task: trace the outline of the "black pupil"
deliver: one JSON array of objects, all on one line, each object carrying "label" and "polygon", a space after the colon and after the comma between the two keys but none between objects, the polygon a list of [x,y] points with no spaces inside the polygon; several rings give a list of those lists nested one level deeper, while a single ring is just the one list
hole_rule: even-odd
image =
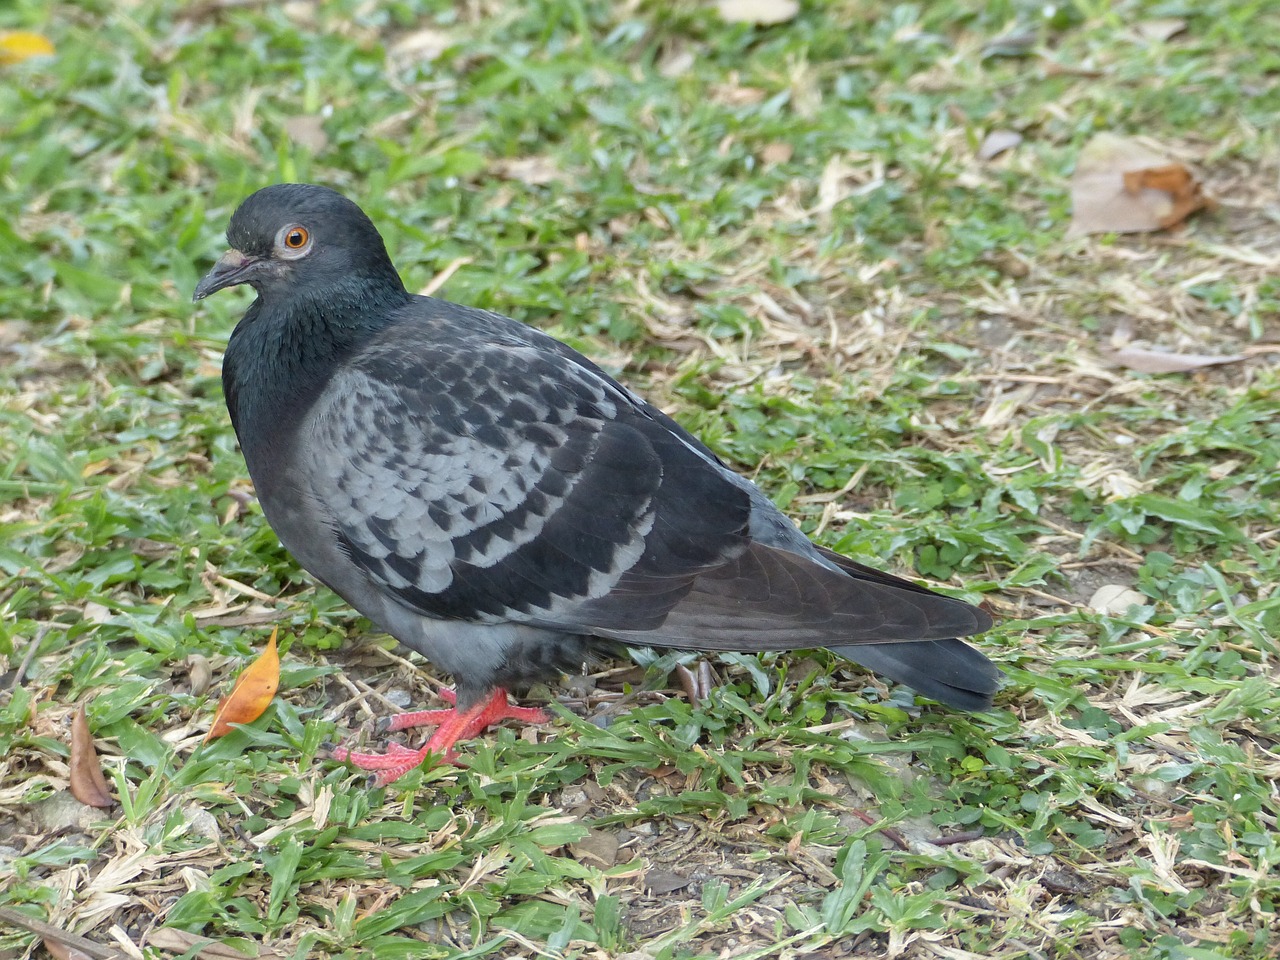
[{"label": "black pupil", "polygon": [[299,247],[303,245],[304,241],[303,234],[299,231],[295,230],[295,231],[290,232],[287,238],[287,244],[292,247]]}]

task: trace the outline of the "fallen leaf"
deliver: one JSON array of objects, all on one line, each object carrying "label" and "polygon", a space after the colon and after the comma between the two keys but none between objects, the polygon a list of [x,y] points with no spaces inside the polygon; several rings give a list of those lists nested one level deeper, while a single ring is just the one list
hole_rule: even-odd
[{"label": "fallen leaf", "polygon": [[320,152],[328,145],[328,137],[323,128],[323,118],[317,115],[302,115],[287,118],[283,123],[283,127],[286,134],[293,143],[306,148],[315,154]]},{"label": "fallen leaf", "polygon": [[395,41],[388,50],[389,57],[400,67],[434,61],[454,44],[453,38],[446,32],[429,28],[425,28],[405,34]]},{"label": "fallen leaf", "polygon": [[658,64],[658,73],[666,79],[673,79],[686,73],[696,64],[696,58],[692,50],[683,47],[666,53]]},{"label": "fallen leaf", "polygon": [[1156,42],[1165,42],[1187,29],[1187,22],[1179,18],[1157,18],[1139,22],[1135,27],[1137,34],[1143,39]]},{"label": "fallen leaf", "polygon": [[763,102],[767,94],[765,90],[755,87],[746,87],[733,83],[712,84],[708,91],[711,102],[730,107],[745,106]]},{"label": "fallen leaf", "polygon": [[799,11],[799,3],[795,0],[717,0],[717,9],[722,19],[732,23],[747,23],[762,26],[775,25],[793,19]]},{"label": "fallen leaf", "polygon": [[660,895],[684,888],[690,884],[690,879],[670,871],[651,869],[646,872],[642,884],[645,892],[651,895]]},{"label": "fallen leaf", "polygon": [[766,166],[770,166],[788,162],[793,157],[793,147],[789,143],[778,141],[767,143],[762,149],[760,156],[761,162]]},{"label": "fallen leaf", "polygon": [[1154,231],[1175,226],[1196,210],[1216,207],[1216,202],[1205,194],[1200,183],[1186,166],[1171,160],[1138,140],[1109,133],[1100,133],[1091,139],[1080,152],[1071,185],[1073,211],[1068,236],[1107,232],[1121,233]]},{"label": "fallen leaf", "polygon": [[89,954],[59,941],[51,939],[43,939],[42,942],[45,948],[55,960],[95,960]]},{"label": "fallen leaf", "polygon": [[110,609],[104,605],[93,601],[86,601],[84,606],[82,615],[85,622],[97,624],[105,623],[112,615]]},{"label": "fallen leaf", "polygon": [[77,708],[72,720],[70,754],[70,789],[73,796],[82,804],[100,808],[110,807],[114,802],[102,772],[87,720],[85,707],[82,702]]},{"label": "fallen leaf", "polygon": [[818,192],[818,201],[815,212],[824,213],[831,211],[836,205],[852,194],[853,187],[846,182],[852,179],[855,171],[844,163],[840,156],[834,155],[826,163],[819,179]]},{"label": "fallen leaf", "polygon": [[1184,372],[1205,367],[1239,362],[1248,358],[1246,354],[1221,355],[1177,354],[1145,349],[1136,347],[1125,347],[1108,355],[1111,360],[1127,368],[1138,372],[1155,374]]},{"label": "fallen leaf", "polygon": [[562,174],[553,161],[545,157],[502,158],[492,162],[491,169],[498,177],[531,185],[542,185],[562,180]]},{"label": "fallen leaf", "polygon": [[212,681],[212,670],[209,660],[201,654],[193,653],[187,657],[185,663],[188,670],[190,681],[190,687],[192,695],[198,697],[202,696],[207,692]]},{"label": "fallen leaf", "polygon": [[1024,138],[1018,132],[1003,130],[995,130],[988,133],[977,150],[978,159],[988,161],[1020,144]]},{"label": "fallen leaf", "polygon": [[263,653],[239,675],[230,694],[220,702],[212,725],[203,742],[223,736],[232,731],[232,724],[247,724],[255,720],[265,712],[276,692],[279,681],[279,660],[276,644],[278,628],[273,628],[273,632]]},{"label": "fallen leaf", "polygon": [[569,851],[576,860],[600,868],[608,868],[616,863],[619,844],[617,838],[614,834],[590,827],[585,838],[568,846]]},{"label": "fallen leaf", "polygon": [[688,668],[682,665],[677,665],[673,671],[690,703],[699,705],[709,697],[714,683],[709,662],[705,660],[699,660],[696,674]]},{"label": "fallen leaf", "polygon": [[36,33],[20,31],[0,31],[0,65],[9,65],[18,63],[33,57],[42,56],[51,56],[55,54],[55,47],[45,36]]},{"label": "fallen leaf", "polygon": [[1125,614],[1133,606],[1142,606],[1146,604],[1147,600],[1145,596],[1130,588],[1119,584],[1109,584],[1099,587],[1093,594],[1088,605],[1099,614],[1117,616]]}]

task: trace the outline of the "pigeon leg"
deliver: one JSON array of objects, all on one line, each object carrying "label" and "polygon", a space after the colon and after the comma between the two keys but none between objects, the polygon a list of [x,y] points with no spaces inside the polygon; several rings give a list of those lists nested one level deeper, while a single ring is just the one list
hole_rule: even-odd
[{"label": "pigeon leg", "polygon": [[[471,738],[489,726],[506,719],[515,719],[523,722],[542,723],[549,719],[545,712],[536,708],[523,708],[509,704],[506,690],[497,689],[490,698],[461,711],[455,707],[401,714],[387,719],[381,726],[384,731],[397,731],[413,727],[431,725],[437,728],[425,745],[418,750],[412,750],[395,743],[389,744],[386,754],[359,753],[344,747],[336,747],[331,754],[335,759],[348,761],[360,769],[375,772],[374,785],[385,786],[419,765],[430,755],[438,755],[447,763],[455,758],[454,743]],[[457,699],[447,690],[440,695],[450,703]]]}]

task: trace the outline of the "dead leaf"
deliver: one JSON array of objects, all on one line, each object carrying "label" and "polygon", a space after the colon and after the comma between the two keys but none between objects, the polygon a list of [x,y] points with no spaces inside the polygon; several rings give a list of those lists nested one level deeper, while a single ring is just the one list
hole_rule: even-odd
[{"label": "dead leaf", "polygon": [[0,65],[9,65],[19,63],[33,57],[54,55],[56,51],[53,43],[41,34],[22,31],[0,31]]},{"label": "dead leaf", "polygon": [[42,943],[50,955],[57,960],[95,960],[89,954],[59,941],[51,939],[43,939]]},{"label": "dead leaf", "polygon": [[102,772],[87,720],[85,707],[82,702],[77,708],[72,720],[70,752],[70,787],[72,795],[82,804],[100,808],[110,807],[114,802]]},{"label": "dead leaf", "polygon": [[430,62],[436,59],[454,44],[453,38],[447,33],[436,29],[426,28],[407,33],[395,41],[388,50],[388,54],[398,67],[404,67],[412,64]]},{"label": "dead leaf", "polygon": [[232,731],[232,724],[247,724],[257,719],[267,709],[277,690],[279,681],[279,660],[276,644],[278,628],[273,628],[273,632],[263,653],[239,675],[230,694],[221,701],[210,729],[203,742],[223,736]]},{"label": "dead leaf", "polygon": [[1177,354],[1126,346],[1108,355],[1111,360],[1127,368],[1138,372],[1155,374],[1185,372],[1205,367],[1239,362],[1249,358],[1245,354],[1222,355]]},{"label": "dead leaf", "polygon": [[1138,140],[1109,133],[1100,133],[1091,139],[1080,152],[1071,185],[1073,211],[1068,236],[1109,232],[1123,233],[1151,231],[1173,227],[1201,208],[1213,209],[1217,203],[1204,192],[1200,183],[1186,166],[1170,159]]},{"label": "dead leaf", "polygon": [[541,185],[562,180],[562,173],[552,160],[546,157],[499,158],[491,163],[491,169],[498,177],[531,185]]},{"label": "dead leaf", "polygon": [[767,95],[766,90],[755,87],[744,87],[735,82],[714,84],[709,89],[709,96],[712,102],[729,107],[747,106],[762,102]]},{"label": "dead leaf", "polygon": [[818,203],[814,212],[823,213],[831,211],[839,203],[851,195],[853,188],[846,182],[851,180],[855,171],[845,163],[839,155],[833,155],[825,165],[819,180],[818,193]]},{"label": "dead leaf", "polygon": [[790,161],[793,155],[793,147],[789,143],[778,141],[766,144],[762,149],[760,156],[761,162],[766,166],[772,166]]},{"label": "dead leaf", "polygon": [[586,837],[575,843],[571,843],[568,848],[573,857],[580,862],[601,868],[608,868],[616,863],[619,844],[617,838],[614,834],[594,828],[590,828]]},{"label": "dead leaf", "polygon": [[104,605],[93,601],[86,601],[82,613],[83,620],[89,623],[100,624],[104,623],[111,618],[112,614],[111,610]]},{"label": "dead leaf", "polygon": [[1156,18],[1139,22],[1135,27],[1136,32],[1142,39],[1155,42],[1165,42],[1187,29],[1187,22],[1179,18]]},{"label": "dead leaf", "polygon": [[673,671],[690,703],[699,704],[706,700],[710,695],[714,683],[709,662],[705,660],[698,660],[696,674],[688,668],[682,665],[677,665]]},{"label": "dead leaf", "polygon": [[674,872],[656,869],[646,871],[642,884],[645,892],[651,895],[659,895],[672,892],[684,888],[690,884],[690,879]]},{"label": "dead leaf", "polygon": [[284,132],[294,144],[304,147],[314,153],[318,153],[324,150],[328,143],[328,138],[323,128],[323,118],[317,115],[302,115],[287,118],[283,124]]},{"label": "dead leaf", "polygon": [[208,690],[212,680],[212,670],[209,660],[201,654],[193,653],[187,657],[185,663],[188,670],[190,681],[190,687],[192,695],[198,697],[203,696]]},{"label": "dead leaf", "polygon": [[799,11],[799,3],[795,0],[717,0],[716,7],[722,19],[731,23],[747,23],[760,26],[776,25],[793,19]]},{"label": "dead leaf", "polygon": [[983,161],[988,161],[1020,144],[1023,139],[1022,135],[1014,131],[1000,130],[993,130],[986,135],[977,151],[977,158]]},{"label": "dead leaf", "polygon": [[1118,584],[1109,584],[1099,587],[1093,594],[1088,605],[1099,614],[1114,616],[1124,615],[1132,606],[1144,606],[1147,601],[1143,595],[1126,586]]},{"label": "dead leaf", "polygon": [[668,52],[658,63],[658,71],[661,76],[667,79],[673,79],[686,73],[696,64],[696,58],[692,50],[686,47],[682,47]]}]

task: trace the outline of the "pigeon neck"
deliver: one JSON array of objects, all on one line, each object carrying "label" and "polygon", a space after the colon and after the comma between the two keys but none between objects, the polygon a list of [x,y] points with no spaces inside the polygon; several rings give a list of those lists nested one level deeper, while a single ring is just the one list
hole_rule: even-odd
[{"label": "pigeon neck", "polygon": [[398,281],[394,284],[338,284],[322,290],[297,291],[283,306],[258,298],[233,331],[224,359],[223,374],[224,391],[236,431],[252,472],[257,455],[269,457],[280,441],[317,398],[338,366],[390,322],[395,309],[412,298]]}]

